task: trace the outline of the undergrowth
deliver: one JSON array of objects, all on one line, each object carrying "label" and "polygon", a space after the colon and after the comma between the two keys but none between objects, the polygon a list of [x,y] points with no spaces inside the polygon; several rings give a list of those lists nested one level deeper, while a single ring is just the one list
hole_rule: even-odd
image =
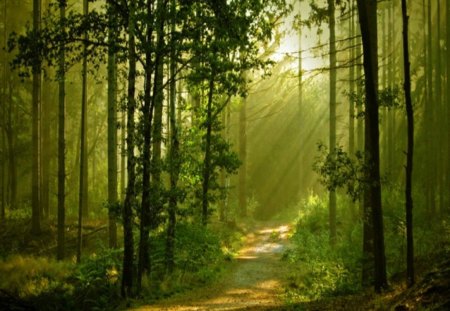
[{"label": "undergrowth", "polygon": [[[334,247],[330,247],[328,224],[328,201],[316,195],[311,195],[297,207],[298,213],[295,229],[290,241],[290,247],[284,252],[283,259],[288,263],[290,272],[286,281],[285,300],[290,304],[319,300],[325,298],[358,293],[364,290],[361,286],[362,238],[362,224],[358,216],[358,203],[353,203],[344,196],[338,196],[337,224],[338,234]],[[383,202],[385,237],[386,260],[388,277],[392,283],[404,279],[406,248],[406,233],[404,215],[404,204],[401,189],[393,188],[383,193]],[[427,261],[429,266],[434,259],[439,258],[439,254],[449,248],[450,236],[450,228],[448,217],[444,216],[440,219],[434,219],[431,226],[429,217],[423,207],[420,197],[415,199],[416,205],[414,220],[415,254],[416,262]]]},{"label": "undergrowth", "polygon": [[[61,262],[45,257],[14,255],[9,256],[0,261],[0,310],[15,308],[43,310],[101,310],[110,309],[121,305],[120,290],[120,276],[122,268],[122,257],[123,249],[112,250],[104,247],[94,253],[86,254],[80,264],[76,264],[72,258]],[[167,275],[164,263],[166,236],[167,233],[163,230],[153,234],[150,247],[152,267],[151,274],[143,279],[143,288],[140,298],[147,302],[151,302],[194,287],[203,286],[217,279],[224,270],[224,262],[231,260],[242,236],[236,228],[227,226],[223,224],[214,224],[206,230],[203,226],[185,222],[178,224],[176,228],[175,261],[176,267],[172,274]]]},{"label": "undergrowth", "polygon": [[176,231],[175,256],[175,271],[169,275],[165,274],[164,257],[166,232],[164,231],[154,236],[152,247],[153,251],[152,256],[153,270],[152,274],[143,281],[143,296],[145,301],[153,301],[167,296],[210,283],[220,277],[224,271],[224,262],[230,260],[234,257],[237,243],[241,237],[239,233],[223,224],[212,226],[213,228],[206,228],[200,225],[187,223],[177,224]]}]

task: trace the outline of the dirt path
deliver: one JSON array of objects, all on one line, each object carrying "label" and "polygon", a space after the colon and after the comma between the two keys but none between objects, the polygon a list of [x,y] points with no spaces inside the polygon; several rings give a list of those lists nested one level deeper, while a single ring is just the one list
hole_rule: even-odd
[{"label": "dirt path", "polygon": [[269,310],[283,304],[278,297],[281,292],[281,279],[284,273],[283,264],[280,260],[281,255],[287,241],[288,226],[271,223],[260,223],[253,232],[247,235],[245,246],[240,251],[232,267],[225,277],[217,283],[205,288],[196,289],[188,293],[163,301],[156,305],[140,307],[134,310],[156,310],[179,311],[210,310]]}]

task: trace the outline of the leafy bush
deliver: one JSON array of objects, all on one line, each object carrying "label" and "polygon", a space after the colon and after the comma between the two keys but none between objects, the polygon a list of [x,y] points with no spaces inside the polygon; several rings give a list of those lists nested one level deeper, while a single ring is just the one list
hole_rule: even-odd
[{"label": "leafy bush", "polygon": [[17,255],[0,262],[0,288],[20,297],[32,296],[36,296],[57,287],[62,286],[61,281],[68,277],[72,273],[71,265],[66,263],[60,262],[42,257],[26,257]]},{"label": "leafy bush", "polygon": [[[288,288],[286,294],[287,302],[294,302],[314,300],[327,296],[357,292],[360,288],[359,281],[360,243],[355,243],[353,236],[359,233],[351,232],[339,236],[334,248],[330,247],[328,231],[328,211],[327,202],[322,200],[317,196],[311,195],[301,206],[299,216],[297,220],[295,232],[291,238],[292,247],[285,252],[283,258],[290,263],[290,274],[288,278]],[[354,231],[360,231],[357,225]]]},{"label": "leafy bush", "polygon": [[217,235],[202,226],[189,224],[182,224],[177,227],[176,251],[176,265],[182,269],[189,272],[201,272],[201,275],[207,276],[205,275],[209,274],[202,270],[208,269],[208,267],[213,266],[218,263],[223,259],[223,255],[221,247],[221,241]]},{"label": "leafy bush", "polygon": [[121,268],[122,249],[104,249],[98,254],[93,254],[78,265],[72,277],[73,281],[76,286],[76,289],[73,294],[73,300],[78,301],[78,308],[85,310],[103,310],[113,302],[119,300],[119,279]]},{"label": "leafy bush", "polygon": [[207,283],[217,278],[222,270],[222,264],[225,259],[230,257],[222,243],[222,239],[227,235],[223,231],[218,233],[201,225],[189,223],[177,223],[176,230],[175,253],[175,270],[171,275],[167,275],[165,269],[165,252],[167,231],[160,231],[154,235],[150,246],[152,267],[151,275],[143,280],[143,294],[148,299],[153,300],[168,296],[172,294],[198,285]]}]

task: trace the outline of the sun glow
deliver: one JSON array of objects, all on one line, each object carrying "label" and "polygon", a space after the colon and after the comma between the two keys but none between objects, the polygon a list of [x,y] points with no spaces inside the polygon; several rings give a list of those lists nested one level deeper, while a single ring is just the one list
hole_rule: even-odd
[{"label": "sun glow", "polygon": [[[323,59],[319,56],[313,54],[310,50],[317,42],[310,41],[308,36],[301,36],[301,46],[299,43],[299,36],[295,30],[289,30],[285,29],[285,34],[280,41],[279,47],[271,57],[271,59],[277,62],[285,61],[289,62],[286,66],[288,70],[298,71],[299,63],[299,50],[301,50],[302,66],[302,70],[304,74],[308,74],[316,69],[324,66]],[[288,25],[288,22],[284,23]]]}]

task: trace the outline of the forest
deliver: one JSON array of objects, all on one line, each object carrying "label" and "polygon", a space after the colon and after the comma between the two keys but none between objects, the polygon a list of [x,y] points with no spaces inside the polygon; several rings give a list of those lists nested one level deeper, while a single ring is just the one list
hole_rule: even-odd
[{"label": "forest", "polygon": [[0,0],[0,310],[450,310],[450,0]]}]

